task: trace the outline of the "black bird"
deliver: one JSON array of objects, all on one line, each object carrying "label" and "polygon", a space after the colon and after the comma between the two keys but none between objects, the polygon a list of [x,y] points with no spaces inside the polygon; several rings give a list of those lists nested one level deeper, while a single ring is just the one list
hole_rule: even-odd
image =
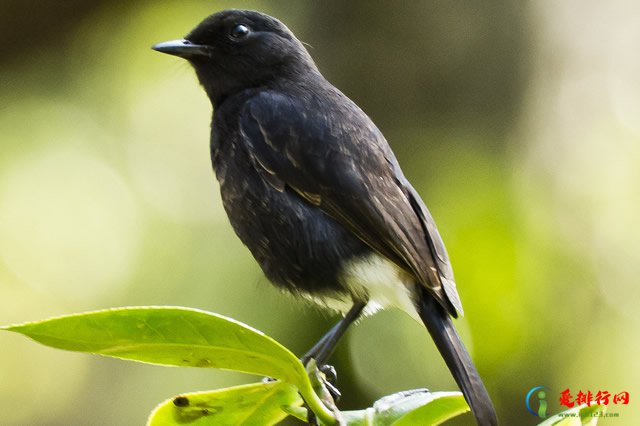
[{"label": "black bird", "polygon": [[303,45],[280,20],[254,11],[227,10],[209,16],[183,39],[156,44],[152,49],[187,59],[192,65],[213,106],[211,138],[211,155],[225,210],[237,235],[249,249],[270,281],[280,287],[343,312],[345,316],[303,359],[315,358],[320,365],[328,358],[346,328],[361,314],[390,306],[399,307],[424,323],[471,408],[479,425],[496,425],[497,421],[492,403],[479,375],[450,319],[463,313],[447,252],[431,215],[418,194],[405,177],[387,141],[369,117],[354,103],[322,76]]}]

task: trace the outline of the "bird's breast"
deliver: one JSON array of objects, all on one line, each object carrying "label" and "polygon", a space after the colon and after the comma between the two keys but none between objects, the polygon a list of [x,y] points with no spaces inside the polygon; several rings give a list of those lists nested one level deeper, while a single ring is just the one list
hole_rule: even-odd
[{"label": "bird's breast", "polygon": [[240,146],[232,146],[227,140],[227,145],[216,151],[216,174],[219,180],[222,201],[230,222],[235,232],[252,254],[269,280],[273,283],[292,292],[317,297],[324,295],[336,294],[340,297],[348,295],[343,283],[338,276],[342,264],[353,258],[370,252],[369,247],[316,206],[310,203],[288,187],[281,191],[266,183],[256,170],[247,152]]}]

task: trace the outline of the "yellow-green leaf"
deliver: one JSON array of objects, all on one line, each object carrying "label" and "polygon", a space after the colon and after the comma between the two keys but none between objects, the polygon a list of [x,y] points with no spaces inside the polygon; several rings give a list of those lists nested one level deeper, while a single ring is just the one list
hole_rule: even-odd
[{"label": "yellow-green leaf", "polygon": [[294,386],[283,382],[270,382],[246,385],[211,391],[198,392],[183,394],[165,401],[158,406],[151,414],[148,420],[147,426],[168,426],[189,424],[193,426],[224,425],[273,425],[279,422],[289,415],[293,410],[299,409],[303,402]]}]

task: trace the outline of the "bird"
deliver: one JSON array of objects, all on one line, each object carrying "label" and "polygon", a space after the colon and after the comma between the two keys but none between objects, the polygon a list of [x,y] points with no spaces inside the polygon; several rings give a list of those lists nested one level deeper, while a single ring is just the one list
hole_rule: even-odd
[{"label": "bird", "polygon": [[188,60],[212,105],[210,148],[212,164],[219,185],[222,202],[232,228],[255,259],[270,282],[300,298],[311,300],[342,313],[343,317],[302,359],[306,361],[312,358],[322,366],[350,325],[363,315],[396,306],[424,324],[469,405],[479,426],[497,425],[494,407],[482,380],[451,320],[464,314],[449,257],[434,220],[420,196],[406,178],[386,138],[362,109],[324,78],[303,43],[280,20],[256,11],[231,9],[209,15],[184,38],[155,44],[154,50]]}]

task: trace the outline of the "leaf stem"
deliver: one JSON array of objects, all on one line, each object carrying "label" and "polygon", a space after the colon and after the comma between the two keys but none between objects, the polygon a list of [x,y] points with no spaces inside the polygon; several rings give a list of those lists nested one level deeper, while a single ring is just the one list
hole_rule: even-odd
[{"label": "leaf stem", "polygon": [[[339,419],[340,418],[331,396],[324,385],[323,377],[317,367],[315,360],[311,359],[304,368],[306,374],[302,382],[306,389],[299,389],[310,410],[313,411],[320,423],[324,425],[333,425],[342,424]],[[324,400],[328,397],[327,401]]]},{"label": "leaf stem", "polygon": [[309,382],[305,382],[307,383],[306,389],[299,389],[304,399],[308,406],[314,413],[320,422],[324,425],[337,425],[337,420],[332,411],[327,408],[322,401],[318,396],[311,386]]}]

